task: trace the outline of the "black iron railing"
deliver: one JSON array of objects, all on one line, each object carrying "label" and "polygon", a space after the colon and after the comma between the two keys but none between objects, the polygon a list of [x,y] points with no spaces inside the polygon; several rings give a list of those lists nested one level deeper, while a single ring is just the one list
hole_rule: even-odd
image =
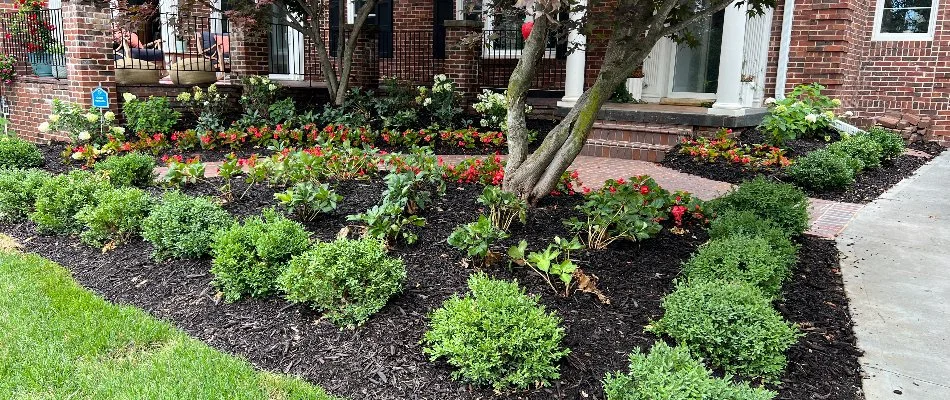
[{"label": "black iron railing", "polygon": [[61,9],[43,9],[45,10],[7,12],[0,14],[0,32],[2,32],[2,53],[16,57],[18,67],[18,73],[61,79],[66,78],[66,50],[63,32],[63,19]]},{"label": "black iron railing", "polygon": [[[524,39],[520,30],[508,30],[494,29],[483,31],[482,61],[480,71],[480,82],[483,87],[492,88],[500,88],[507,87],[508,81],[515,66],[521,57],[524,46]],[[537,73],[532,85],[532,89],[559,91],[564,90],[566,62],[566,46],[560,42],[552,35]]]},{"label": "black iron railing", "polygon": [[115,65],[116,69],[131,69],[185,71],[231,72],[231,48],[227,20],[220,18],[164,13],[158,14],[137,23],[128,23],[131,18],[121,15],[121,11],[113,10],[113,44]]},{"label": "black iron railing", "polygon": [[417,84],[431,84],[433,76],[444,73],[444,49],[440,55],[435,42],[436,35],[433,29],[419,29],[417,30],[397,30],[393,32],[393,44],[391,57],[380,57],[380,76],[390,78],[395,78],[401,81]]}]

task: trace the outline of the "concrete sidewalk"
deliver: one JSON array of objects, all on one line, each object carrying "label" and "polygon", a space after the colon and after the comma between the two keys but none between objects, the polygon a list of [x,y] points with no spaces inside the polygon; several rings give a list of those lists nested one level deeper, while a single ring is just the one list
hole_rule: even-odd
[{"label": "concrete sidewalk", "polygon": [[876,200],[859,211],[837,239],[842,258],[841,267],[854,321],[858,347],[866,352],[861,362],[867,376],[863,384],[867,400],[889,399],[936,400],[950,399],[950,195],[950,152],[945,152]]}]

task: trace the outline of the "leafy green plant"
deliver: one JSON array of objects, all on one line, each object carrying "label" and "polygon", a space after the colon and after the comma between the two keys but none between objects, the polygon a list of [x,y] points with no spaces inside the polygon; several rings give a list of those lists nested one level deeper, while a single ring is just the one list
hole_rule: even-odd
[{"label": "leafy green plant", "polygon": [[553,284],[552,277],[557,278],[564,286],[563,296],[569,296],[574,274],[578,267],[570,258],[571,251],[584,248],[576,237],[569,240],[556,236],[553,244],[548,245],[546,249],[540,252],[531,252],[526,254],[527,243],[524,239],[516,246],[509,248],[508,254],[512,261],[520,265],[528,266],[542,277],[556,293],[560,293]]},{"label": "leafy green plant", "polygon": [[174,191],[165,194],[160,202],[142,223],[142,237],[153,244],[155,248],[154,256],[159,259],[178,258],[197,258],[209,253],[212,240],[217,230],[230,226],[233,220],[230,215],[210,198],[193,197]]},{"label": "leafy green plant", "polygon": [[275,102],[268,107],[268,118],[270,123],[274,125],[292,123],[296,116],[297,112],[295,103],[292,98],[286,98]]},{"label": "leafy green plant", "polygon": [[92,107],[86,108],[82,104],[71,102],[64,102],[54,98],[52,105],[52,112],[47,122],[41,123],[38,127],[39,132],[57,131],[67,133],[73,143],[85,145],[91,148],[107,143],[108,136],[116,137],[120,142],[125,140],[125,129],[114,125],[116,118],[115,114],[110,111],[103,112]]},{"label": "leafy green plant", "polygon": [[480,215],[476,221],[461,226],[454,230],[447,240],[449,244],[466,253],[466,255],[482,262],[485,265],[491,265],[498,255],[491,251],[491,245],[495,242],[507,238],[508,234],[494,226],[489,218],[484,215]]},{"label": "leafy green plant", "polygon": [[662,227],[656,220],[662,216],[661,210],[665,204],[663,199],[649,198],[649,193],[641,193],[630,185],[620,184],[610,190],[595,191],[588,194],[584,203],[575,208],[586,216],[586,220],[580,220],[574,217],[564,223],[576,233],[585,237],[587,246],[594,249],[603,249],[616,240],[625,240],[636,241],[650,238],[659,232]]},{"label": "leafy green plant", "polygon": [[511,192],[507,192],[496,186],[488,185],[484,189],[481,195],[477,198],[477,202],[487,207],[489,212],[489,218],[493,226],[503,231],[507,231],[516,217],[523,225],[526,221],[527,213],[527,203]]},{"label": "leafy green plant", "polygon": [[[227,95],[218,91],[217,86],[213,84],[204,90],[197,86],[193,87],[191,92],[187,91],[181,93],[177,96],[177,100],[188,107],[197,119],[196,131],[206,131],[219,132],[225,130],[225,121],[224,116],[227,106]],[[197,141],[189,141],[185,147],[192,147],[197,145]]]},{"label": "leafy green plant", "polygon": [[424,353],[432,360],[443,358],[456,369],[452,374],[454,378],[468,381],[478,385],[492,385],[497,391],[509,386],[525,388],[560,377],[557,362],[571,351],[561,346],[565,331],[559,326],[562,320],[553,313],[546,312],[536,296],[526,295],[516,282],[493,280],[481,272],[468,278],[469,293],[462,297],[455,295],[430,315],[430,328],[423,336]]},{"label": "leafy green plant", "polygon": [[82,224],[76,219],[76,215],[82,208],[94,203],[96,193],[110,188],[107,182],[86,171],[74,170],[67,174],[54,176],[46,180],[36,193],[35,211],[30,215],[30,219],[37,224],[37,229],[42,232],[63,233],[78,233],[82,228]]},{"label": "leafy green plant", "polygon": [[831,98],[821,93],[825,87],[817,83],[807,85],[799,85],[783,99],[776,101],[769,105],[768,111],[762,122],[762,127],[770,136],[770,142],[774,145],[779,146],[792,139],[817,137],[827,131],[838,118],[834,110],[841,105],[840,100]]},{"label": "leafy green plant", "polygon": [[279,86],[268,78],[263,76],[247,76],[241,78],[242,92],[239,102],[245,113],[236,124],[241,127],[246,127],[262,125],[266,124],[269,119],[269,110],[271,105],[275,102],[280,90]]},{"label": "leafy green plant", "polygon": [[851,157],[860,161],[860,166],[855,172],[865,169],[870,169],[879,168],[882,157],[882,147],[872,137],[865,135],[858,135],[856,136],[845,136],[837,142],[833,143],[826,147],[829,152]]},{"label": "leafy green plant", "polygon": [[189,184],[193,184],[204,180],[206,167],[204,163],[202,163],[198,156],[185,160],[179,155],[169,157],[163,157],[163,160],[166,164],[167,170],[160,180],[171,187],[180,187]]},{"label": "leafy green plant", "polygon": [[290,302],[306,303],[312,307],[325,312],[325,317],[337,325],[360,325],[385,306],[389,298],[401,291],[406,275],[405,266],[400,259],[387,256],[384,245],[380,241],[369,239],[356,240],[339,239],[335,241],[318,243],[310,250],[292,259],[277,281]]},{"label": "leafy green plant", "polygon": [[128,129],[131,133],[136,134],[143,133],[148,134],[159,133],[166,134],[170,133],[175,125],[181,117],[181,113],[171,108],[170,102],[165,96],[157,97],[151,96],[146,100],[139,99],[134,96],[124,96],[127,100],[122,104],[122,109]]},{"label": "leafy green plant", "polygon": [[311,244],[308,233],[303,226],[280,215],[272,209],[266,209],[261,216],[247,218],[243,223],[234,223],[230,228],[219,231],[214,237],[210,246],[213,257],[211,271],[214,276],[213,284],[221,291],[226,301],[235,301],[244,296],[261,297],[272,293],[277,287],[277,279],[292,257],[301,254],[309,248]]},{"label": "leafy green plant", "polygon": [[43,165],[43,155],[34,144],[15,136],[10,136],[4,135],[0,130],[0,168],[24,168],[37,167]]},{"label": "leafy green plant", "polygon": [[430,128],[439,129],[451,129],[457,116],[463,111],[457,105],[454,81],[442,73],[433,77],[433,84],[431,88],[419,86],[416,101],[425,110],[430,119]]},{"label": "leafy green plant", "polygon": [[27,170],[0,168],[0,222],[18,222],[24,220],[32,212],[40,188],[51,178],[50,174],[44,171],[32,169]]},{"label": "leafy green plant", "polygon": [[379,117],[381,124],[380,128],[384,130],[399,131],[417,127],[418,114],[414,103],[415,89],[411,86],[394,78],[387,78],[382,82],[380,94],[376,98],[374,102],[375,108],[375,112]]},{"label": "leafy green plant", "polygon": [[83,242],[90,245],[100,247],[108,243],[112,245],[121,244],[140,232],[142,223],[148,214],[152,202],[150,196],[140,189],[131,187],[123,187],[98,191],[95,195],[95,201],[84,207],[77,213],[76,218],[85,228],[80,237]]},{"label": "leafy green plant", "polygon": [[431,186],[437,186],[437,193],[440,194],[444,191],[444,185],[437,175],[421,172],[419,173],[411,172],[391,173],[384,178],[387,184],[387,188],[384,192],[382,202],[386,203],[403,205],[406,213],[414,215],[427,207],[432,201],[432,192],[427,188]]},{"label": "leafy green plant", "polygon": [[821,149],[812,151],[801,157],[785,171],[788,176],[801,186],[816,190],[837,190],[847,188],[855,182],[855,169],[851,163],[854,159],[847,155],[825,149]]},{"label": "leafy green plant", "polygon": [[111,156],[102,161],[98,162],[95,166],[95,170],[105,176],[113,186],[122,187],[133,186],[143,188],[148,186],[152,183],[154,176],[155,161],[151,156],[135,152],[124,155]]},{"label": "leafy green plant", "polygon": [[403,212],[404,207],[396,203],[385,203],[375,206],[362,213],[348,216],[347,221],[361,222],[366,225],[366,231],[365,236],[389,242],[395,241],[400,239],[404,241],[408,244],[414,244],[418,239],[418,235],[408,230],[411,226],[420,227],[425,226],[427,220],[415,215],[405,215]]},{"label": "leafy green plant", "polygon": [[665,298],[662,304],[665,314],[661,319],[652,323],[647,329],[658,334],[666,334],[688,347],[691,353],[708,361],[711,365],[721,368],[727,373],[753,378],[760,377],[770,380],[775,380],[787,365],[785,351],[795,343],[800,335],[795,326],[786,322],[772,307],[769,300],[763,296],[761,291],[748,283],[732,281],[699,280],[694,282],[678,284],[675,290]]},{"label": "leafy green plant", "polygon": [[792,261],[774,251],[768,241],[764,238],[739,235],[732,235],[722,238],[712,240],[703,245],[683,266],[683,272],[688,281],[705,280],[736,280],[749,283],[757,287],[768,297],[775,298],[780,296],[783,283],[791,275]]},{"label": "leafy green plant", "polygon": [[732,236],[745,236],[762,238],[768,242],[773,252],[791,264],[797,262],[798,245],[793,243],[786,232],[781,229],[771,220],[759,218],[753,211],[728,211],[714,218],[709,227],[708,233],[711,240],[723,239]]},{"label": "leafy green plant", "polygon": [[865,135],[880,145],[882,150],[881,153],[883,159],[887,160],[896,158],[902,155],[905,150],[905,144],[901,135],[893,131],[877,126],[872,126],[863,134],[858,135]]},{"label": "leafy green plant", "polygon": [[809,226],[808,206],[808,198],[801,190],[790,184],[772,182],[761,176],[738,186],[726,195],[708,203],[716,213],[723,213],[730,210],[741,211],[751,211],[761,218],[771,220],[780,228],[789,235],[798,235],[804,232]]},{"label": "leafy green plant", "polygon": [[342,199],[342,196],[333,191],[327,184],[315,184],[308,182],[301,182],[284,192],[274,194],[275,198],[279,201],[282,207],[295,214],[303,221],[313,221],[321,214],[333,212],[337,208],[338,204]]},{"label": "leafy green plant", "polygon": [[722,400],[770,400],[777,396],[775,392],[761,388],[751,388],[747,382],[734,382],[728,377],[721,378],[713,376],[712,372],[705,367],[701,361],[692,357],[685,346],[671,347],[662,341],[657,341],[648,354],[642,353],[640,349],[635,349],[629,356],[629,370],[628,374],[616,373],[608,373],[603,384],[607,400],[695,400],[699,399]]}]

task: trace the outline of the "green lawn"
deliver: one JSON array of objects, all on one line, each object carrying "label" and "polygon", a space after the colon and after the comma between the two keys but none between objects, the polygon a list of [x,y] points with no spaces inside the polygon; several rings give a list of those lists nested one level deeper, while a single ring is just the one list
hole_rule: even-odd
[{"label": "green lawn", "polygon": [[40,257],[0,251],[0,392],[4,398],[31,399],[333,399],[322,390],[299,379],[258,371],[246,361],[217,351],[166,323],[155,319],[138,309],[113,305],[77,285],[64,268]]}]

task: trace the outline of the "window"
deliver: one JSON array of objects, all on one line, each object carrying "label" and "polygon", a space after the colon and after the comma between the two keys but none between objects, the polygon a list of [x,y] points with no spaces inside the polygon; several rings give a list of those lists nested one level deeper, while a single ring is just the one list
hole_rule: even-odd
[{"label": "window", "polygon": [[878,0],[875,16],[874,30],[872,40],[933,40],[936,18],[935,12],[937,0]]}]

